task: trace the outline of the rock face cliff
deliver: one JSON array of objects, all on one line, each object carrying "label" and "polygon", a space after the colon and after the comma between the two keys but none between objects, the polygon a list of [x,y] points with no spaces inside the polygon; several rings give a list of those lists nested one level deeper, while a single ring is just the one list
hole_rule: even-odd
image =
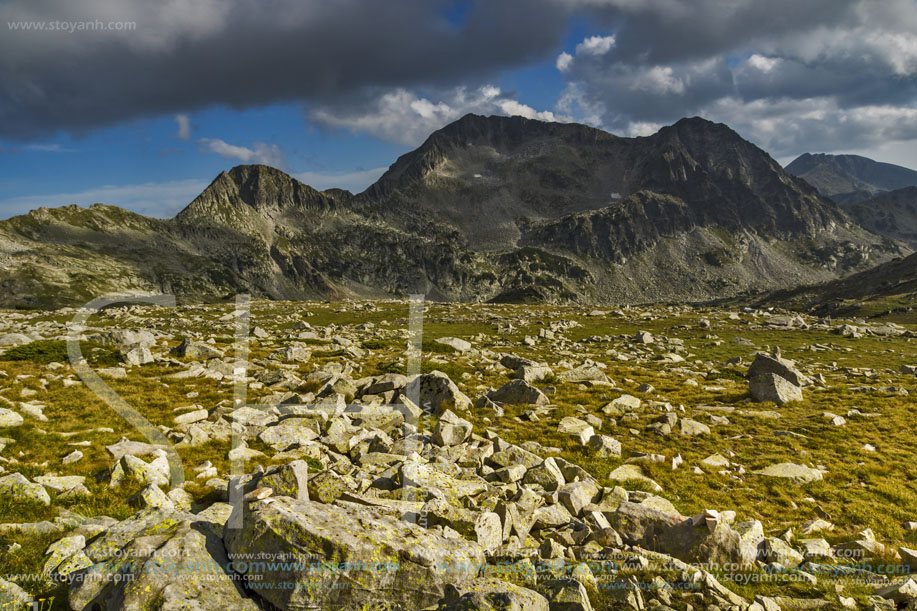
[{"label": "rock face cliff", "polygon": [[440,300],[638,302],[704,299],[828,280],[902,254],[900,247],[869,233],[807,183],[784,171],[772,158],[724,125],[686,118],[648,138],[621,138],[584,125],[469,115],[434,133],[417,149],[399,158],[375,184],[359,195],[336,189],[318,192],[278,170],[260,165],[240,166],[219,175],[206,190],[172,220],[151,219],[109,206],[45,208],[0,223],[0,305],[42,307],[81,303],[106,292],[171,292],[186,300],[215,300],[241,292],[278,299],[378,297],[420,292]]},{"label": "rock face cliff", "polygon": [[846,211],[862,226],[877,234],[905,242],[911,248],[917,248],[917,185],[882,193],[868,200],[847,206]]}]

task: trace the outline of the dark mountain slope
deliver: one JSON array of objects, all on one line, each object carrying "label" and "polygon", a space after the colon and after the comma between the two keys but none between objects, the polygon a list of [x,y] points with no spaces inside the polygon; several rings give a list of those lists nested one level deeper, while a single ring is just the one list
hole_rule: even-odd
[{"label": "dark mountain slope", "polygon": [[819,192],[840,204],[851,204],[866,200],[882,192],[899,189],[910,186],[917,186],[917,171],[897,165],[875,161],[865,157],[854,155],[811,154],[805,153],[786,166],[788,173],[801,177],[817,188]]},{"label": "dark mountain slope", "polygon": [[855,225],[850,218],[806,183],[785,172],[772,158],[725,126],[700,119],[685,119],[646,138],[621,138],[590,127],[513,118],[468,116],[432,134],[417,150],[401,157],[377,183],[357,196],[341,190],[319,192],[274,168],[242,165],[220,175],[185,209],[170,221],[150,219],[111,207],[43,209],[0,223],[0,286],[5,306],[77,304],[103,292],[174,292],[189,299],[214,299],[242,291],[270,298],[381,296],[423,292],[434,299],[481,300],[517,297],[588,302],[635,302],[710,298],[821,281],[892,258],[900,249]]},{"label": "dark mountain slope", "polygon": [[893,314],[911,322],[915,321],[914,310],[917,306],[917,253],[904,258],[898,258],[862,272],[840,279],[818,285],[800,287],[796,289],[772,293],[759,300],[759,305],[774,305],[812,312],[822,315],[848,316],[857,315],[867,317]]},{"label": "dark mountain slope", "polygon": [[874,233],[905,242],[912,248],[917,249],[917,187],[908,187],[882,193],[866,201],[851,205],[846,208],[849,214],[861,225]]}]

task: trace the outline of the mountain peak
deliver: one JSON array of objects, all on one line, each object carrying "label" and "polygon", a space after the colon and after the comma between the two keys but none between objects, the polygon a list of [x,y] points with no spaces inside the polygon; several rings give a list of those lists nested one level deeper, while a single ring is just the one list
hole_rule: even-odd
[{"label": "mountain peak", "polygon": [[478,146],[502,154],[510,153],[522,146],[528,146],[536,142],[565,143],[572,146],[595,143],[601,141],[613,141],[619,138],[602,130],[577,123],[551,122],[517,116],[490,115],[486,116],[470,113],[432,133],[418,148],[400,157],[379,180],[366,191],[365,195],[376,199],[385,197],[393,192],[424,177],[457,151],[463,152]]},{"label": "mountain peak", "polygon": [[201,194],[176,216],[176,220],[183,222],[219,223],[234,226],[238,225],[238,217],[259,216],[272,218],[285,214],[333,207],[333,199],[320,193],[311,187],[297,180],[282,170],[262,164],[237,165],[227,172],[221,172]]},{"label": "mountain peak", "polygon": [[877,161],[859,155],[845,154],[805,153],[786,166],[787,171],[805,180],[818,189],[820,193],[833,199],[840,204],[851,204],[868,199],[879,193],[917,185],[917,171],[905,167]]}]

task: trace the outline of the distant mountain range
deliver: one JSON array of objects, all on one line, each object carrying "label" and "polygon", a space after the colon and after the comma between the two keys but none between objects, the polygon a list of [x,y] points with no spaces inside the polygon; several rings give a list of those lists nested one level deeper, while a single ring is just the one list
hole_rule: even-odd
[{"label": "distant mountain range", "polygon": [[805,180],[817,188],[821,194],[830,198],[839,204],[864,227],[875,233],[908,243],[911,248],[917,248],[917,171],[904,167],[875,161],[861,156],[816,154],[806,154],[799,157],[786,167],[787,171]]},{"label": "distant mountain range", "polygon": [[337,189],[319,192],[276,169],[257,165],[240,166],[221,174],[186,208],[171,220],[152,219],[110,206],[42,208],[0,223],[0,305],[20,307],[75,305],[108,292],[170,292],[186,300],[216,300],[241,292],[277,299],[379,297],[421,292],[437,300],[621,303],[701,300],[830,280],[911,252],[890,240],[863,229],[842,209],[726,126],[696,118],[684,119],[648,137],[624,138],[579,124],[546,123],[522,118],[467,116],[433,133],[419,148],[399,158],[377,182],[359,195]]},{"label": "distant mountain range", "polygon": [[857,155],[806,154],[802,155],[785,167],[788,172],[805,180],[814,186],[822,194],[842,205],[865,201],[885,192],[913,186],[917,186],[917,171],[901,166],[879,162]]}]

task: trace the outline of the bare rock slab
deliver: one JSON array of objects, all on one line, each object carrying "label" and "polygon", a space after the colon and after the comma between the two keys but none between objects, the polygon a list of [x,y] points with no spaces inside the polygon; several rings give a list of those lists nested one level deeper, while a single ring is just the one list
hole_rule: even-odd
[{"label": "bare rock slab", "polygon": [[[278,497],[252,504],[240,529],[227,529],[224,538],[229,555],[260,554],[264,557],[277,556],[319,558],[335,562],[340,570],[333,571],[306,563],[297,567],[282,563],[250,566],[248,575],[257,577],[260,596],[280,609],[314,609],[359,608],[385,603],[396,609],[418,609],[437,604],[443,598],[447,584],[459,585],[472,581],[484,561],[484,551],[477,543],[458,538],[448,538],[413,524],[374,511]],[[299,584],[293,589],[281,589],[287,583]]]}]

